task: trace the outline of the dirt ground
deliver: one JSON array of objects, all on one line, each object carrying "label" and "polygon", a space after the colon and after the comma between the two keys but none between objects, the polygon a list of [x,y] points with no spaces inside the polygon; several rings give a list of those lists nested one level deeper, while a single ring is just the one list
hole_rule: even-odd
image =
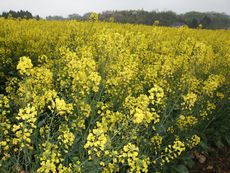
[{"label": "dirt ground", "polygon": [[198,156],[195,156],[196,164],[193,169],[188,172],[193,173],[230,173],[230,147],[226,147],[222,149],[216,149],[210,148],[209,152],[208,153],[204,153],[194,154]]}]

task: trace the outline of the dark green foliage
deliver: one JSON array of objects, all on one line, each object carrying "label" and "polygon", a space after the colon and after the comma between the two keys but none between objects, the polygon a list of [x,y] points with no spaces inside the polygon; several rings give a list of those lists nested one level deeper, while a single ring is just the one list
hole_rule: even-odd
[{"label": "dark green foliage", "polygon": [[[230,16],[226,14],[222,13],[208,12],[204,13],[196,12],[190,12],[183,14],[176,14],[175,12],[169,11],[164,11],[160,12],[152,11],[150,12],[142,10],[125,10],[121,11],[105,11],[99,14],[99,20],[101,21],[105,21],[110,22],[110,19],[113,18],[114,22],[123,23],[141,24],[152,25],[154,24],[154,21],[159,21],[159,25],[162,26],[180,27],[181,26],[186,25],[192,28],[197,28],[201,23],[202,27],[202,28],[209,29],[229,29],[230,27]],[[50,20],[88,20],[91,13],[92,12],[88,12],[83,15],[82,16],[76,13],[70,15],[69,14],[67,18],[65,18],[61,16],[49,16],[45,19]]]},{"label": "dark green foliage", "polygon": [[29,19],[35,19],[39,20],[40,19],[39,15],[34,16],[28,11],[22,11],[24,10],[16,11],[11,10],[8,12],[3,12],[1,16],[0,14],[0,17],[4,17],[5,19],[10,18],[14,18]]},{"label": "dark green foliage", "polygon": [[[105,11],[99,14],[99,21],[105,21],[109,22],[112,16],[115,22],[121,23],[144,24],[149,25],[153,25],[155,21],[159,21],[161,26],[166,26],[177,27],[185,25],[189,26],[191,28],[197,28],[201,24],[203,28],[208,29],[230,29],[230,16],[224,13],[208,12],[203,13],[194,11],[183,14],[177,14],[172,11],[160,11],[162,12],[150,11],[150,12],[142,10],[125,10],[121,11]],[[40,18],[38,15],[34,16],[28,11],[19,10],[18,12],[10,10],[9,12],[3,12],[0,16],[6,18],[13,17],[11,18],[31,19],[35,19],[39,20]],[[56,16],[58,15],[50,16],[45,17],[48,20],[88,20],[91,13],[91,11],[81,16],[77,13],[71,14],[66,18],[62,16]]]}]

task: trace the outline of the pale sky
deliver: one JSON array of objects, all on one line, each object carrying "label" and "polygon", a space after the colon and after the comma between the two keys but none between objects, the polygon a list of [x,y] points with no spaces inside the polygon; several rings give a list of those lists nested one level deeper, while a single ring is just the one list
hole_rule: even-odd
[{"label": "pale sky", "polygon": [[230,0],[0,0],[0,13],[4,11],[14,10],[16,11],[21,10],[26,10],[30,11],[34,15],[39,15],[43,17],[50,15],[59,15],[66,16],[69,14],[77,13],[82,15],[87,12],[100,12],[108,10],[116,10],[143,9],[149,11],[155,10],[162,11],[170,10],[174,11],[178,13],[182,13],[190,11],[196,11],[205,12],[209,11],[224,12],[230,15]]}]

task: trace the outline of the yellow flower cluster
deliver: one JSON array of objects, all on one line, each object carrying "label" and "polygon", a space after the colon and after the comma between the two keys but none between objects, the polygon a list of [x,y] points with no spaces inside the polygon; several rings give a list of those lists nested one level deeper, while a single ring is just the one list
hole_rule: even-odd
[{"label": "yellow flower cluster", "polygon": [[[12,140],[13,144],[15,145],[19,145],[18,149],[20,150],[24,150],[25,148],[30,149],[32,150],[33,148],[31,145],[31,135],[32,135],[34,130],[36,127],[35,122],[36,124],[37,118],[36,119],[37,112],[34,107],[29,104],[24,109],[20,109],[18,114],[15,118],[18,120],[18,124],[14,124],[12,128],[13,133],[14,131],[15,136]],[[14,150],[17,151],[17,149]]]},{"label": "yellow flower cluster", "polygon": [[114,131],[114,127],[115,129],[118,122],[119,124],[122,119],[124,115],[123,115],[119,112],[115,112],[111,111],[107,105],[102,105],[100,108],[100,110],[98,110],[98,114],[102,117],[101,122],[102,123],[98,123],[97,126],[101,128],[105,131]]},{"label": "yellow flower cluster", "polygon": [[94,12],[90,14],[89,19],[91,21],[98,21],[99,16],[98,15],[98,14]]},{"label": "yellow flower cluster", "polygon": [[60,81],[60,88],[64,90],[69,84],[70,86],[72,91],[72,93],[79,97],[75,99],[84,98],[91,90],[97,93],[99,84],[100,84],[101,78],[96,70],[96,64],[93,58],[93,56],[92,51],[90,47],[84,47],[79,50],[82,53],[78,55],[76,53],[64,48],[60,48],[61,59],[59,59],[60,63],[64,63],[66,64],[64,68],[65,69],[60,69],[59,78],[58,76],[58,81]]},{"label": "yellow flower cluster", "polygon": [[56,165],[61,161],[63,160],[59,159],[61,155],[58,151],[58,146],[54,144],[52,144],[48,142],[47,142],[43,144],[42,143],[41,148],[43,148],[43,152],[42,152],[40,157],[39,155],[39,159],[41,163],[40,169],[39,167],[38,171],[39,173],[43,173],[56,172]]},{"label": "yellow flower cluster", "polygon": [[21,57],[19,62],[17,66],[17,70],[19,70],[19,72],[22,76],[24,74],[29,75],[29,72],[28,74],[27,69],[31,69],[33,66],[32,62],[31,62],[30,58],[23,56],[25,57]]},{"label": "yellow flower cluster", "polygon": [[162,88],[159,86],[157,85],[155,86],[148,91],[150,95],[149,97],[151,100],[151,102],[154,106],[155,104],[159,105],[163,104],[164,92]]},{"label": "yellow flower cluster", "polygon": [[87,138],[87,142],[84,146],[85,149],[88,149],[89,160],[93,160],[92,159],[91,155],[95,155],[97,157],[101,157],[102,153],[106,148],[106,144],[107,146],[109,142],[109,138],[108,137],[103,130],[99,128],[100,129],[92,129],[94,130],[90,133],[89,134]]},{"label": "yellow flower cluster", "polygon": [[81,172],[102,172],[106,173],[119,172],[163,172],[165,162],[169,165],[185,151],[189,151],[198,145],[201,140],[197,132],[201,129],[219,114],[220,107],[228,103],[229,88],[230,46],[230,32],[226,30],[219,30],[211,31],[190,29],[186,27],[170,28],[155,26],[132,25],[130,24],[124,25],[111,22],[98,22],[98,14],[92,13],[90,17],[90,22],[72,21],[20,20],[8,20],[0,19],[0,139],[0,172],[9,172],[13,170],[15,165],[27,172],[58,172],[62,173]]},{"label": "yellow flower cluster", "polygon": [[139,153],[139,148],[134,145],[130,143],[129,143],[123,147],[123,151],[121,155],[119,157],[119,162],[124,163],[127,161],[129,168],[129,172],[135,172],[137,173],[146,172],[144,173],[148,172],[148,166],[150,163],[150,162],[149,158],[141,159],[138,157]]},{"label": "yellow flower cluster", "polygon": [[11,124],[8,118],[7,119],[7,114],[11,114],[10,113],[9,107],[10,108],[9,100],[6,96],[2,95],[0,95],[0,122],[1,120],[0,127],[0,152],[2,155],[2,160],[7,160],[10,156],[10,147],[11,137],[10,133],[12,125]]},{"label": "yellow flower cluster", "polygon": [[177,120],[177,126],[178,126],[180,130],[184,130],[188,129],[192,127],[196,124],[197,124],[198,121],[197,118],[191,115],[188,116],[180,115],[178,119]]},{"label": "yellow flower cluster", "polygon": [[73,109],[73,108],[72,104],[66,104],[65,100],[58,98],[57,99],[56,97],[55,102],[52,103],[54,104],[48,107],[51,109],[51,110],[56,108],[57,113],[61,115],[65,114],[66,113],[71,114]]},{"label": "yellow flower cluster", "polygon": [[158,134],[157,134],[155,135],[151,138],[151,139],[152,144],[153,142],[154,148],[156,151],[159,150],[162,143],[163,138],[161,138],[163,137]]},{"label": "yellow flower cluster", "polygon": [[173,143],[172,145],[169,145],[166,147],[161,155],[160,164],[163,165],[166,163],[168,163],[172,160],[175,159],[180,156],[183,151],[185,151],[186,147],[185,149],[185,144],[178,139],[176,139]]},{"label": "yellow flower cluster", "polygon": [[182,105],[184,109],[192,110],[192,109],[194,106],[197,100],[197,95],[195,93],[191,92],[191,93],[186,94],[188,95],[183,96],[184,103],[183,101]]},{"label": "yellow flower cluster", "polygon": [[191,138],[191,139],[188,140],[188,142],[187,146],[191,149],[198,145],[199,144],[201,139],[200,138],[199,136],[195,135],[194,134]]},{"label": "yellow flower cluster", "polygon": [[201,110],[200,111],[200,115],[202,118],[203,119],[209,119],[208,115],[212,113],[212,111],[216,109],[216,105],[215,104],[210,102],[211,101],[207,101],[206,104],[205,104],[203,109]]},{"label": "yellow flower cluster", "polygon": [[64,146],[64,150],[67,154],[69,147],[71,147],[75,139],[75,137],[73,133],[71,132],[70,131],[68,127],[69,126],[62,126],[61,128],[60,126],[59,132],[60,130],[60,134],[57,139],[58,139],[60,146]]},{"label": "yellow flower cluster", "polygon": [[159,116],[155,111],[155,109],[150,109],[149,106],[150,102],[151,104],[151,100],[148,96],[144,95],[140,95],[139,97],[135,98],[131,96],[128,96],[125,101],[125,108],[126,106],[128,110],[129,108],[129,111],[132,117],[133,122],[136,124],[141,124],[141,123],[147,126],[152,121],[154,121],[154,123],[158,123],[160,121]]},{"label": "yellow flower cluster", "polygon": [[206,95],[207,93],[207,95],[212,97],[213,96],[213,92],[217,90],[224,82],[225,81],[225,77],[221,75],[210,75],[206,81],[204,83],[204,88],[203,88]]},{"label": "yellow flower cluster", "polygon": [[[22,76],[23,80],[21,80],[18,84],[18,88],[16,92],[17,92],[18,97],[15,97],[15,95],[12,95],[17,103],[18,104],[23,105],[26,103],[32,103],[34,107],[35,107],[41,111],[43,111],[47,102],[51,100],[52,98],[57,96],[57,94],[53,89],[53,74],[49,68],[48,70],[45,66],[39,67],[33,67],[33,69],[31,65],[31,68],[26,70],[27,76]],[[26,61],[31,62],[29,58],[27,57],[22,60]],[[19,64],[21,63],[20,61]],[[9,93],[12,94],[14,93]]]}]

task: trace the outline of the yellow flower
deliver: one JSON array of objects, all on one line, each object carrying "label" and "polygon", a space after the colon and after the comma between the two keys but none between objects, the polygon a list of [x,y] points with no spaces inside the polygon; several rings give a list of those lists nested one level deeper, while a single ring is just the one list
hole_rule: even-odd
[{"label": "yellow flower", "polygon": [[191,115],[188,116],[180,115],[178,119],[177,118],[177,123],[176,123],[179,128],[179,129],[184,130],[191,128],[192,126],[198,123],[198,122],[197,118]]},{"label": "yellow flower", "polygon": [[19,72],[21,75],[26,74],[28,75],[30,73],[26,70],[33,68],[33,63],[32,65],[31,59],[25,56],[22,57],[21,56],[19,62],[17,66],[17,70],[19,70]]}]

